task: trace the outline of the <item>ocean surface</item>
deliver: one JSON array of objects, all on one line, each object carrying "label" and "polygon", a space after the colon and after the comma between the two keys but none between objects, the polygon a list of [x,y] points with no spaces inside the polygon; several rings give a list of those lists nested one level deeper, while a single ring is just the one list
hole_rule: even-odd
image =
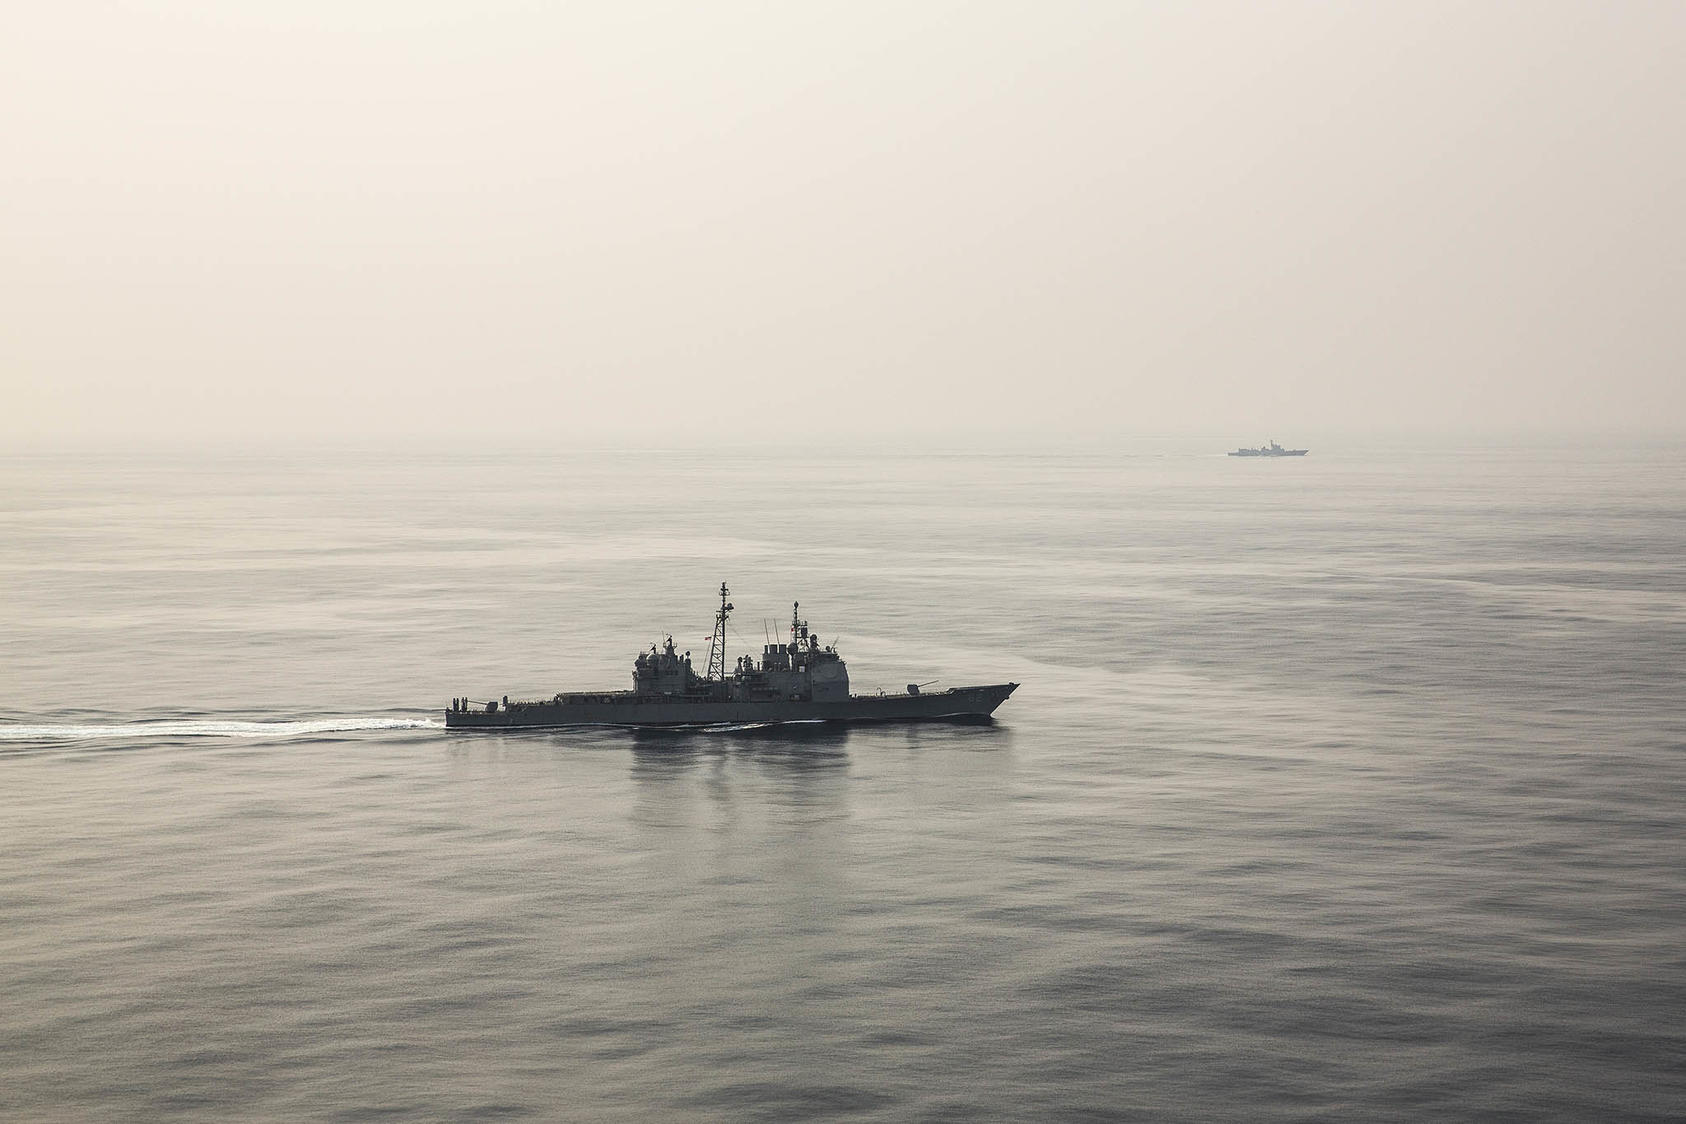
[{"label": "ocean surface", "polygon": [[[0,1119],[53,1120],[1651,1120],[1686,1119],[1686,445],[1317,441],[1303,460],[1231,460],[1228,436],[1025,453],[572,450],[8,455],[0,458]],[[792,604],[847,657],[857,691],[1014,680],[1023,684],[992,725],[448,734],[447,700],[627,686],[635,653],[668,634],[702,659],[720,581],[732,586],[736,656],[787,625]]]}]

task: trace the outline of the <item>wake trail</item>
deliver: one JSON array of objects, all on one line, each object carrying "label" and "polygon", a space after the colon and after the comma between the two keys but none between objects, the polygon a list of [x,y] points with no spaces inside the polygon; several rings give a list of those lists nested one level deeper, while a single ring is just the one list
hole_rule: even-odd
[{"label": "wake trail", "polygon": [[338,717],[296,721],[170,720],[108,724],[52,725],[42,724],[0,724],[0,742],[204,737],[209,738],[290,738],[326,734],[380,731],[444,729],[444,723],[435,719]]}]

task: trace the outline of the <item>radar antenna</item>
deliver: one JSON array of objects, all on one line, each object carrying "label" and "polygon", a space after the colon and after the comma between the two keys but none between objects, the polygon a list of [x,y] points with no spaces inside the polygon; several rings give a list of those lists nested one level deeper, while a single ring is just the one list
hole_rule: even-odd
[{"label": "radar antenna", "polygon": [[726,676],[726,632],[728,615],[735,608],[727,599],[729,590],[723,581],[720,588],[721,606],[717,613],[712,637],[706,679],[711,680],[724,680]]}]

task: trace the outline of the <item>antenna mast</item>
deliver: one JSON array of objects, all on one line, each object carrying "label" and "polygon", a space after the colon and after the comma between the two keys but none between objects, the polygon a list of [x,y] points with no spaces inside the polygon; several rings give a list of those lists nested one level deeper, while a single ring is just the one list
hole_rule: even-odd
[{"label": "antenna mast", "polygon": [[735,607],[727,600],[728,592],[727,584],[723,582],[720,588],[721,606],[717,613],[712,637],[706,679],[724,681],[726,677],[726,632],[728,615]]}]

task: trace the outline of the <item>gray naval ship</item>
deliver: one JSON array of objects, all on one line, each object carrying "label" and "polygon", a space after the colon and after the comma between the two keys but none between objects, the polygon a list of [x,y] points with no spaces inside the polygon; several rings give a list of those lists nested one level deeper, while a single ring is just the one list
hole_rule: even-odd
[{"label": "gray naval ship", "polygon": [[822,646],[794,603],[788,643],[766,643],[759,663],[745,654],[727,674],[726,624],[733,607],[723,582],[706,673],[700,677],[693,669],[689,652],[678,653],[672,637],[636,657],[631,691],[564,692],[538,701],[474,701],[454,698],[444,717],[449,728],[483,730],[586,725],[645,726],[702,726],[799,722],[904,721],[934,720],[985,722],[1019,685],[1011,683],[922,691],[919,684],[908,684],[904,694],[851,695],[847,667],[834,645]]},{"label": "gray naval ship", "polygon": [[1270,457],[1305,456],[1309,450],[1305,449],[1290,449],[1282,447],[1272,439],[1268,444],[1255,448],[1244,447],[1228,453],[1229,456],[1250,457]]}]

